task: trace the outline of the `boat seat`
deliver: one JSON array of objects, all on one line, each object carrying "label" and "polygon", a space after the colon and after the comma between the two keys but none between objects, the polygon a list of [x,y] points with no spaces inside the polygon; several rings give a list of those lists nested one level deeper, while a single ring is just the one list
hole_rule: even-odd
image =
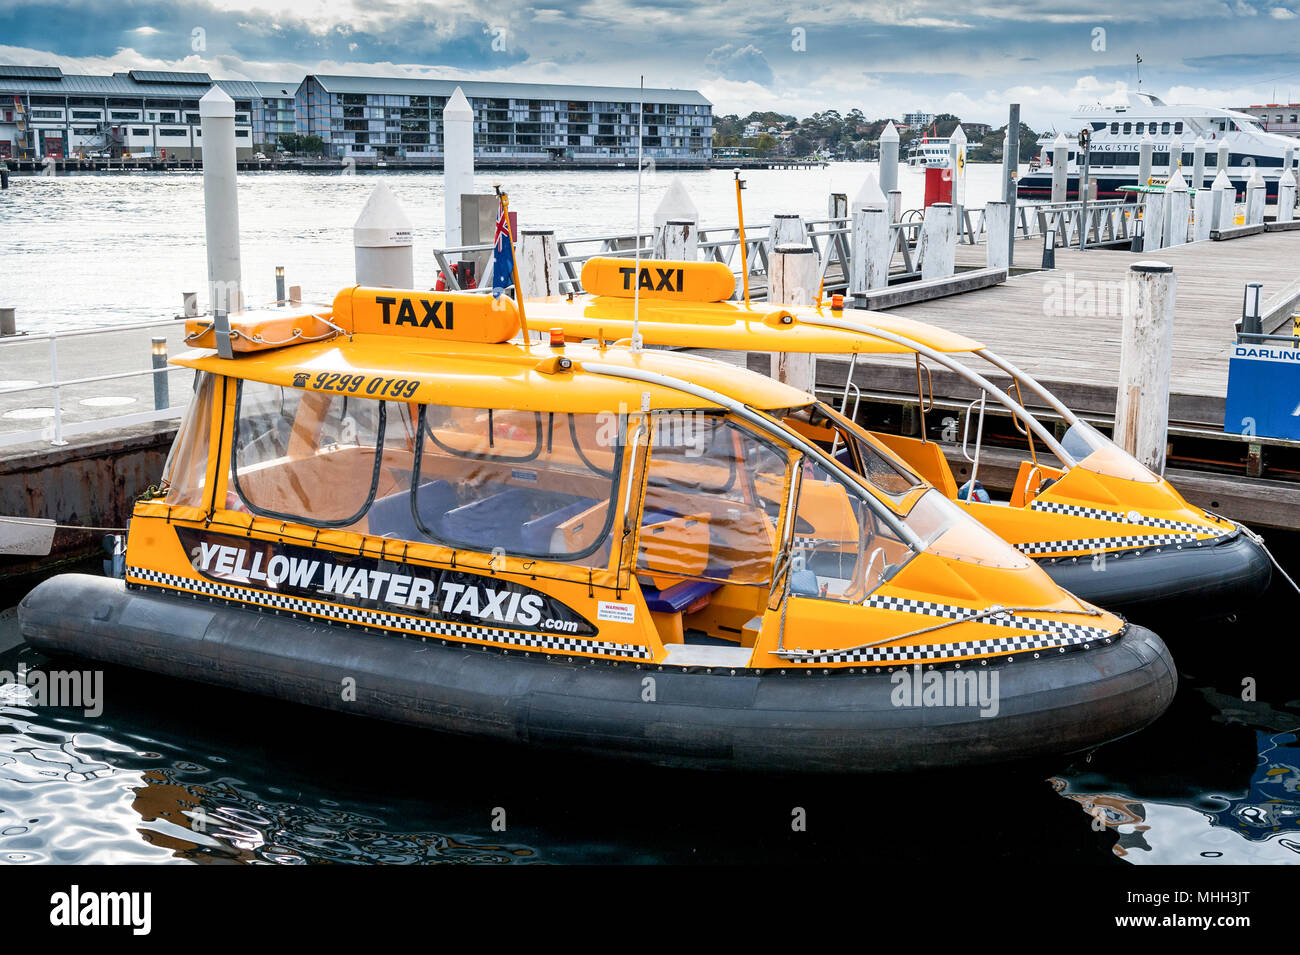
[{"label": "boat seat", "polygon": [[[581,500],[574,495],[519,487],[507,489],[447,511],[441,522],[441,530],[446,539],[486,550],[499,546],[509,551],[527,550],[524,540],[524,528],[527,523]],[[549,546],[549,534],[542,549]]]},{"label": "boat seat", "polygon": [[[406,540],[421,540],[424,536],[417,527],[412,514],[409,491],[403,490],[379,499],[372,503],[368,513],[368,534]],[[434,529],[445,513],[456,504],[455,491],[448,481],[439,479],[420,485],[416,496],[421,520],[426,528]]]},{"label": "boat seat", "polygon": [[649,583],[642,583],[643,596],[650,611],[661,613],[681,613],[700,600],[709,596],[723,585],[719,581],[685,580],[661,591]]},{"label": "boat seat", "polygon": [[525,551],[532,553],[551,553],[556,550],[552,545],[553,535],[556,529],[567,520],[591,508],[597,503],[594,499],[582,497],[559,509],[522,524],[521,533],[522,541]]}]

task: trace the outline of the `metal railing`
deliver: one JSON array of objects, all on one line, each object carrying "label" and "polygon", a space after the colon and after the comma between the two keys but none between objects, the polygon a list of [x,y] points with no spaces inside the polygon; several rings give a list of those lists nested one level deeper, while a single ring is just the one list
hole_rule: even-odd
[{"label": "metal railing", "polygon": [[[1086,216],[1081,202],[1016,206],[1015,237],[1028,240],[1053,230],[1059,234],[1058,246],[1077,245],[1080,232],[1086,226],[1089,245],[1130,240],[1140,206],[1122,199],[1087,203]],[[638,233],[619,233],[556,239],[560,269],[559,286],[561,294],[582,294],[580,274],[583,263],[595,256],[633,258],[638,252],[645,258],[653,254],[654,232],[649,230]],[[806,240],[819,255],[819,278],[825,293],[845,291],[849,282],[852,217],[832,217],[804,221]],[[899,222],[890,223],[893,263],[890,274],[892,280],[907,280],[921,275],[917,249],[923,221],[923,210],[908,210]],[[696,229],[701,260],[723,263],[739,277],[742,259],[739,230],[736,226],[703,226]],[[434,250],[434,258],[449,289],[462,290],[450,266],[463,259],[475,262],[475,274],[481,276],[493,246],[484,244]],[[743,261],[751,276],[765,276],[769,268],[770,222],[746,227]],[[987,242],[986,209],[963,208],[958,243],[976,245]],[[761,284],[751,289],[752,297],[761,300],[766,294]]]},{"label": "metal railing", "polygon": [[[184,367],[166,365],[164,349],[161,363],[155,358],[152,367],[142,369],[73,378],[59,378],[59,343],[67,340],[164,327],[183,330],[184,320],[174,318],[100,328],[89,328],[12,336],[0,339],[0,351],[24,345],[31,347],[43,342],[47,344],[49,381],[0,389],[0,399],[17,394],[49,391],[52,397],[52,420],[40,428],[12,432],[0,433],[0,448],[42,442],[57,446],[66,445],[68,437],[116,427],[124,427],[178,418],[185,412],[186,404],[157,407],[162,390],[154,388],[155,408],[150,411],[96,418],[70,423],[64,421],[63,393],[68,387],[150,376],[156,380],[174,371],[190,371]],[[0,357],[0,363],[9,370],[14,364]],[[156,356],[156,340],[152,345]]]}]

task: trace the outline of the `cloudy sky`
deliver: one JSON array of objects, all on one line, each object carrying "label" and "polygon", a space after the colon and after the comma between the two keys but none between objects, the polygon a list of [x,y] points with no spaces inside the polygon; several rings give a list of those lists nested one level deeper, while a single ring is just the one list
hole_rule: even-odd
[{"label": "cloudy sky", "polygon": [[1056,0],[864,2],[860,0],[545,0],[534,7],[480,0],[0,0],[0,63],[53,64],[69,72],[108,72],[133,68],[204,70],[218,77],[297,81],[307,72],[441,76],[630,85],[644,72],[647,86],[699,88],[721,113],[771,109],[802,116],[816,110],[861,108],[870,118],[913,110],[954,112],[969,120],[1004,123],[1008,102],[1021,102],[1025,120],[1038,129],[1064,123],[1075,105],[1108,100],[1136,85],[1135,54],[1141,54],[1143,87],[1177,101],[1231,106],[1300,99],[1300,0],[1095,0],[1068,14]]}]

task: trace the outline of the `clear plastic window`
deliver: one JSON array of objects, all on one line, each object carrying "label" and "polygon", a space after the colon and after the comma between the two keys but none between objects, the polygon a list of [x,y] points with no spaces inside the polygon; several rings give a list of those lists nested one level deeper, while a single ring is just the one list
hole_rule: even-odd
[{"label": "clear plastic window", "polygon": [[[402,421],[402,431],[390,427],[384,455],[385,492],[370,509],[369,526],[372,534],[418,540],[428,539],[453,548],[564,561],[585,566],[608,566],[617,489],[622,478],[625,420],[616,415],[578,414],[424,406],[415,422]],[[414,434],[421,434],[418,460],[404,448],[415,448]],[[415,510],[408,497],[414,485]]]},{"label": "clear plastic window", "polygon": [[1160,479],[1131,455],[1086,422],[1080,421],[1070,427],[1061,441],[1062,447],[1075,458],[1080,468],[1116,478],[1150,484],[1158,483]]},{"label": "clear plastic window", "polygon": [[801,466],[802,473],[795,516],[795,545],[792,556],[790,594],[860,603],[914,555],[914,551],[877,516],[862,490],[847,483],[821,463],[805,458]]},{"label": "clear plastic window", "polygon": [[205,505],[206,476],[216,378],[208,372],[197,372],[195,380],[195,389],[178,431],[164,468],[163,485],[166,489],[165,502],[174,505],[200,507]]},{"label": "clear plastic window", "polygon": [[906,520],[907,525],[922,541],[926,552],[950,559],[986,566],[1014,569],[1022,569],[1030,566],[1031,560],[1013,547],[937,489],[931,489],[919,498],[908,513]]},{"label": "clear plastic window", "polygon": [[363,529],[359,523],[375,493],[379,469],[377,449],[384,441],[385,404],[371,399],[306,391],[246,380],[240,382],[232,455],[232,486],[239,500],[253,513],[321,526]]},{"label": "clear plastic window", "polygon": [[662,589],[681,579],[705,579],[737,584],[770,585],[778,530],[777,524],[787,489],[787,460],[783,451],[716,413],[689,410],[655,413],[652,417],[650,456],[638,548],[637,571]]},{"label": "clear plastic window", "polygon": [[821,402],[789,412],[783,422],[834,457],[839,463],[860,476],[874,489],[897,505],[925,482],[890,452],[879,445],[858,426]]}]

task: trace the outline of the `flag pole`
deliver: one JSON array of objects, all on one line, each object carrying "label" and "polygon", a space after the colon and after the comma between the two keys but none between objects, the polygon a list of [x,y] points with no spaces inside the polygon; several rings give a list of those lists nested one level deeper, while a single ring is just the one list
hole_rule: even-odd
[{"label": "flag pole", "polygon": [[741,192],[744,187],[744,182],[740,177],[740,169],[736,167],[734,171],[736,186],[736,194],[738,218],[738,229],[741,258],[741,271],[744,294],[744,301],[747,309],[750,304],[747,249],[743,216],[743,205]]},{"label": "flag pole", "polygon": [[635,266],[634,279],[634,316],[631,346],[632,352],[639,352],[642,347],[642,339],[639,329],[639,311],[640,261],[641,194],[642,172],[644,92],[644,75],[640,77],[640,97],[638,113],[638,134],[636,224],[634,261]]},{"label": "flag pole", "polygon": [[517,306],[521,328],[525,342],[532,341],[527,324],[516,255],[514,248],[513,236],[509,217],[508,194],[503,191],[499,185],[494,186],[502,207],[502,213],[505,219],[506,232],[510,247],[514,293],[513,297]]}]

